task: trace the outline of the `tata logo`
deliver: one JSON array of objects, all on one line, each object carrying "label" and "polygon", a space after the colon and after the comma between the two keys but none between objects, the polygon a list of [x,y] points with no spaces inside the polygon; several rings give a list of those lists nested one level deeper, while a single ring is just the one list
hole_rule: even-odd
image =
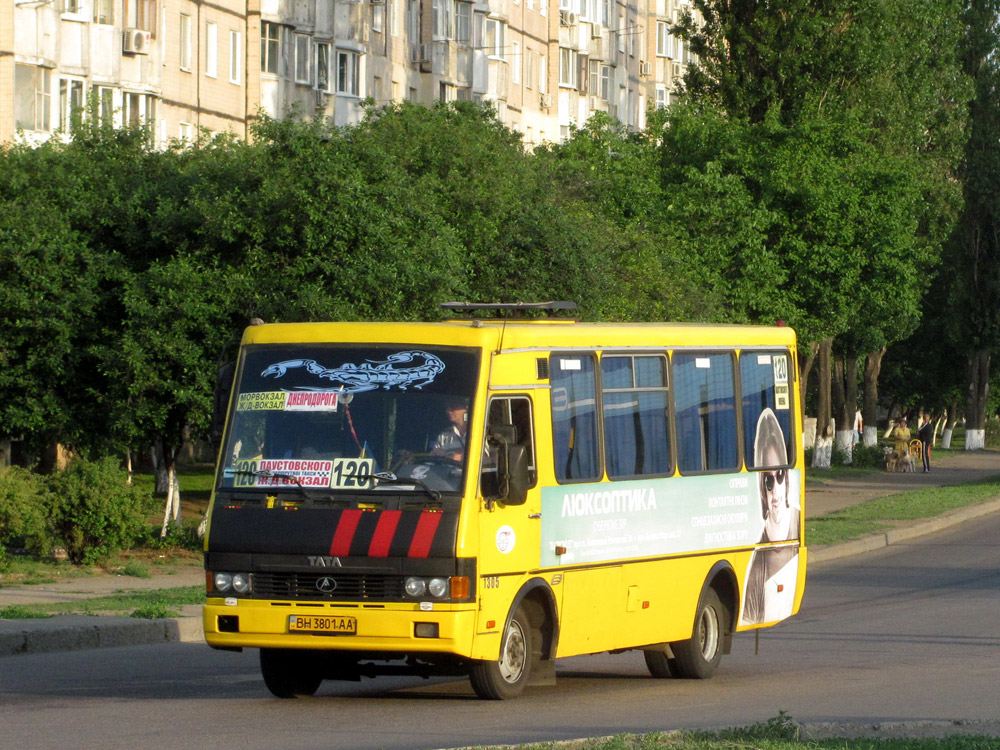
[{"label": "tata logo", "polygon": [[332,578],[328,577],[322,577],[316,580],[316,588],[323,593],[331,593],[336,589],[337,585],[336,581]]},{"label": "tata logo", "polygon": [[309,565],[315,567],[343,567],[339,557],[323,556],[308,556]]}]

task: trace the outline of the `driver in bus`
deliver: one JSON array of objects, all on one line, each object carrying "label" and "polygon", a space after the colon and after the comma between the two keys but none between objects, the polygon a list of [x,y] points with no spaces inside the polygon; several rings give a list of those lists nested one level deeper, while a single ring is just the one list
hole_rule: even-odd
[{"label": "driver in bus", "polygon": [[468,406],[466,399],[454,397],[447,400],[445,404],[445,410],[450,424],[448,428],[439,433],[434,442],[431,451],[432,455],[444,456],[460,463],[465,450],[468,421]]}]

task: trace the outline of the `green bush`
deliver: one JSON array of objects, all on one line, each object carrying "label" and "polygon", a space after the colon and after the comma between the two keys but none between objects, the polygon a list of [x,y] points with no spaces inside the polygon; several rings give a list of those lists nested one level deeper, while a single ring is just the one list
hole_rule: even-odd
[{"label": "green bush", "polygon": [[993,417],[986,419],[985,428],[985,434],[984,439],[985,448],[990,449],[1000,448],[1000,418]]},{"label": "green bush", "polygon": [[45,554],[51,549],[50,531],[47,521],[50,513],[51,499],[43,480],[39,477],[20,467],[13,466],[0,468],[0,566],[5,558],[7,546],[22,546],[34,553]]},{"label": "green bush", "polygon": [[55,530],[64,542],[70,561],[76,564],[93,564],[134,544],[145,533],[147,516],[151,511],[151,497],[127,482],[127,474],[119,467],[116,459],[108,457],[95,461],[76,459],[64,470],[49,476],[48,482],[54,505],[53,521]]},{"label": "green bush", "polygon": [[884,449],[881,445],[867,446],[862,444],[858,444],[854,446],[852,453],[852,466],[861,469],[866,469],[883,468],[885,463]]}]

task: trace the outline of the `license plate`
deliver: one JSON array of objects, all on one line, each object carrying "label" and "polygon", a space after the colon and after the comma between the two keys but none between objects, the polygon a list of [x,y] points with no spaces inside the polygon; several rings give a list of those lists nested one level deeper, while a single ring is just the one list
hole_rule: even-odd
[{"label": "license plate", "polygon": [[318,634],[325,635],[356,635],[357,631],[356,617],[336,616],[289,615],[289,632]]}]

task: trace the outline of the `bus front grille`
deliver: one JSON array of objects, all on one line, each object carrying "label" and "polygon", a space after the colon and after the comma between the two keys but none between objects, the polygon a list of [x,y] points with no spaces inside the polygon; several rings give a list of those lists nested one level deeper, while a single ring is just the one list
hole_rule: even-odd
[{"label": "bus front grille", "polygon": [[253,573],[253,594],[255,598],[314,600],[363,600],[396,601],[403,599],[403,581],[399,576],[348,574],[318,575],[314,573],[258,573]]}]

